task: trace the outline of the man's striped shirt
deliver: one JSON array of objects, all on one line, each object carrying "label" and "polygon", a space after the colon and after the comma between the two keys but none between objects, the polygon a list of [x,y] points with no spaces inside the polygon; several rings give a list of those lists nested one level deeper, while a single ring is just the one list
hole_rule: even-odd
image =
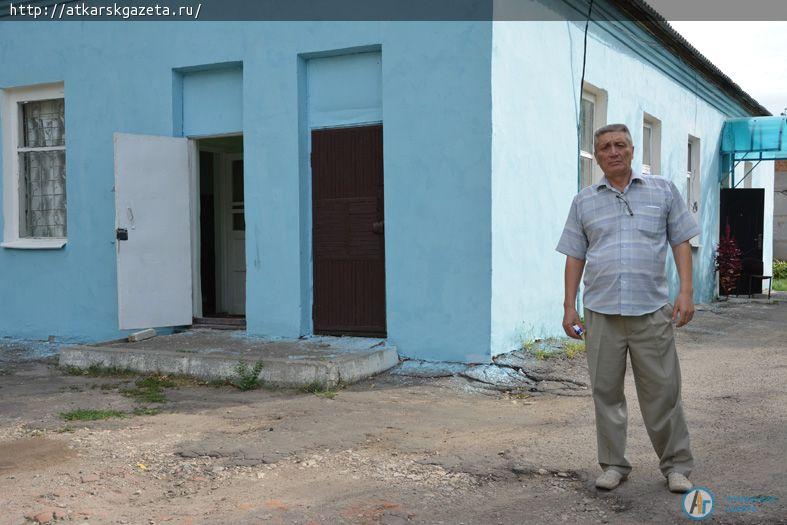
[{"label": "man's striped shirt", "polygon": [[668,242],[673,247],[701,233],[675,185],[661,176],[644,176],[632,174],[631,181],[623,192],[619,192],[604,178],[598,183],[585,188],[574,197],[565,227],[556,249],[560,253],[585,261],[583,306],[595,312],[633,316],[651,313],[668,303],[668,287],[665,272],[665,265]]}]

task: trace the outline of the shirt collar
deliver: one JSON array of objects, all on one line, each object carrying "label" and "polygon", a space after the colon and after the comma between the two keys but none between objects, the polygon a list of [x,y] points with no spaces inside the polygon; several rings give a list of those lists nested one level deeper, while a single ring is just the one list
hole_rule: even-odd
[{"label": "shirt collar", "polygon": [[[595,190],[598,191],[604,188],[615,189],[604,175],[598,183],[594,185]],[[631,178],[628,187],[630,187],[635,181],[639,181],[639,183],[645,183],[645,178],[641,175],[637,173],[632,170]]]}]

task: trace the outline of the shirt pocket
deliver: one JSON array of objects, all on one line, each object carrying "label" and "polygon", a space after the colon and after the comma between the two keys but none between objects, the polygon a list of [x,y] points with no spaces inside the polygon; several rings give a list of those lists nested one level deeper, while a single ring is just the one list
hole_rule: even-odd
[{"label": "shirt pocket", "polygon": [[657,236],[665,234],[666,230],[666,221],[665,208],[662,206],[645,205],[647,206],[640,206],[636,212],[634,218],[635,227],[646,235],[653,236]]}]

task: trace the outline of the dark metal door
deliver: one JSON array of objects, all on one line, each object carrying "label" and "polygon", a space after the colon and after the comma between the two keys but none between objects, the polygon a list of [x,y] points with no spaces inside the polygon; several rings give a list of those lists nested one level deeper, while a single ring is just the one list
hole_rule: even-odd
[{"label": "dark metal door", "polygon": [[312,141],[313,269],[314,288],[313,309],[314,332],[318,334],[386,336],[383,187],[383,130],[381,125],[348,128],[312,130]]},{"label": "dark metal door", "polygon": [[[720,238],[725,235],[726,225],[729,224],[731,232],[742,255],[743,271],[736,288],[734,294],[749,294],[749,274],[762,274],[764,219],[764,200],[765,190],[761,188],[741,189],[734,189],[722,188],[721,192],[720,207]],[[754,279],[752,284],[755,288],[761,284],[760,280]]]}]

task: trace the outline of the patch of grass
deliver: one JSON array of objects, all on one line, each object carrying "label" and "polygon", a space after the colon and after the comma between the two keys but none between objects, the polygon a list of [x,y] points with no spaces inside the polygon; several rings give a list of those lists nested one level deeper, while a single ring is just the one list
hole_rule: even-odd
[{"label": "patch of grass", "polygon": [[774,259],[772,267],[773,269],[772,273],[774,280],[780,280],[787,279],[787,261],[783,261],[778,259]]},{"label": "patch of grass", "polygon": [[239,361],[235,368],[235,377],[231,380],[231,384],[240,390],[245,391],[259,388],[262,386],[259,379],[259,375],[264,365],[262,361],[258,361],[251,367],[243,361]]},{"label": "patch of grass", "polygon": [[164,388],[171,388],[176,386],[175,382],[167,376],[159,375],[151,375],[138,379],[135,383],[135,387],[121,390],[121,394],[131,398],[140,403],[163,403],[167,400],[164,392]]},{"label": "patch of grass", "polygon": [[0,376],[9,376],[14,374],[14,371],[9,369],[0,368]]},{"label": "patch of grass", "polygon": [[539,349],[538,349],[533,352],[533,355],[539,360],[543,360],[551,358],[555,356],[557,352],[546,351]]},{"label": "patch of grass", "polygon": [[342,384],[337,385],[337,388],[334,390],[327,388],[325,384],[317,381],[313,382],[298,389],[301,393],[308,393],[312,394],[329,399],[333,399],[338,394],[338,390],[344,387]]},{"label": "patch of grass", "polygon": [[530,340],[532,341],[527,341],[523,342],[522,347],[524,351],[528,352],[532,351],[535,346],[537,342],[537,340]]},{"label": "patch of grass", "polygon": [[74,428],[69,426],[65,426],[58,429],[56,429],[52,432],[59,433],[71,433],[76,432]]},{"label": "patch of grass", "polygon": [[517,399],[521,400],[530,398],[533,396],[530,394],[525,393],[521,392],[517,392],[519,393],[513,393],[508,396],[513,399]]},{"label": "patch of grass", "polygon": [[160,413],[162,409],[146,407],[142,407],[138,407],[133,410],[133,415],[138,416],[145,416],[156,415]]},{"label": "patch of grass", "polygon": [[[554,340],[560,347],[550,351],[542,348],[534,348],[533,346],[528,350],[536,359],[541,360],[562,358],[573,359],[585,353],[586,350],[584,341],[578,341],[566,339]],[[555,345],[548,345],[553,347]]]},{"label": "patch of grass", "polygon": [[569,359],[573,359],[585,353],[586,349],[584,341],[569,341],[564,344],[565,355]]},{"label": "patch of grass", "polygon": [[60,413],[61,418],[67,421],[90,421],[114,418],[122,418],[126,417],[126,414],[122,412],[113,410],[81,409],[76,409],[68,412]]},{"label": "patch of grass", "polygon": [[773,284],[772,289],[776,291],[787,291],[787,278],[774,278],[773,280]]}]

